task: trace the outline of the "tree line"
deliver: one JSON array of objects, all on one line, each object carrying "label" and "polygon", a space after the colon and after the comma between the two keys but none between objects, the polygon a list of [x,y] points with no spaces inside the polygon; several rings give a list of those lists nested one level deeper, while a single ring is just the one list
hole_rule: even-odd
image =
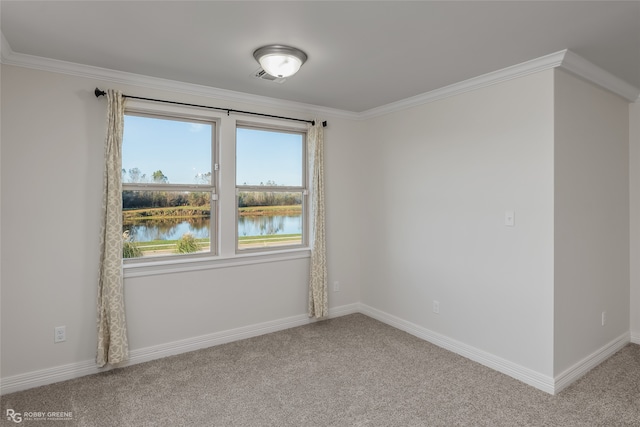
[{"label": "tree line", "polygon": [[[155,191],[153,190],[145,190],[141,191],[123,191],[123,210],[134,209],[163,208],[169,207],[188,206],[202,206],[209,205],[210,201],[210,194],[206,192]],[[160,170],[153,172],[150,178],[141,172],[139,168],[132,168],[127,171],[123,167],[122,172],[122,181],[129,183],[152,183],[165,184],[169,183],[169,178]],[[211,172],[207,172],[209,173],[196,175],[194,179],[196,183],[203,184],[209,183],[211,178]]]},{"label": "tree line", "polygon": [[[123,197],[123,210],[175,207],[184,206],[208,206],[210,202],[210,192],[202,192],[160,191],[148,190],[136,191],[124,190]],[[302,204],[302,194],[298,192],[254,191],[243,191],[238,193],[238,207],[271,206],[290,206]],[[123,177],[123,182],[134,183],[169,183],[169,179],[159,170],[153,173],[150,179],[137,168],[127,170],[122,169]],[[211,183],[211,172],[204,174],[199,174],[194,178],[198,184]],[[265,185],[276,186],[275,182],[269,181]]]},{"label": "tree line", "polygon": [[122,196],[123,202],[122,206],[124,210],[131,209],[137,209],[160,208],[186,206],[209,206],[210,193],[206,192],[178,192],[156,191],[145,190],[143,191],[123,191]]},{"label": "tree line", "polygon": [[[127,170],[122,168],[122,183],[148,183],[169,184],[169,179],[160,169],[152,173],[150,178],[137,167]],[[194,184],[210,184],[211,182],[212,172],[208,172],[206,173],[199,173],[194,176]]]},{"label": "tree line", "polygon": [[[287,206],[302,205],[302,194],[294,192],[254,191],[241,191],[238,195],[238,207],[273,206]],[[269,180],[265,183],[260,181],[260,186],[278,187],[278,185],[273,181]],[[243,185],[247,185],[246,181]]]},{"label": "tree line", "polygon": [[240,192],[238,195],[238,207],[271,206],[285,206],[302,205],[302,197],[301,193],[281,192]]}]

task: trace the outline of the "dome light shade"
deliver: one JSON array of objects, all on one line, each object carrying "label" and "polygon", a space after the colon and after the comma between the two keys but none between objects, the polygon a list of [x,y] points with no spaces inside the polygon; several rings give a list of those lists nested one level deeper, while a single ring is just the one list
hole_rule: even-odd
[{"label": "dome light shade", "polygon": [[301,50],[291,47],[279,45],[268,45],[260,48],[253,52],[253,56],[260,64],[264,71],[273,76],[279,78],[285,78],[293,75],[297,72],[307,59],[307,55]]}]

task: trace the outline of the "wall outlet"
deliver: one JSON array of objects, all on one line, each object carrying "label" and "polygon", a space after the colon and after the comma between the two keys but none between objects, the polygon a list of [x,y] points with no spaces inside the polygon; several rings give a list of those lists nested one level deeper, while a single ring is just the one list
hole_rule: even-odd
[{"label": "wall outlet", "polygon": [[601,325],[604,326],[606,325],[606,319],[607,321],[606,315],[606,311],[603,311],[601,314]]},{"label": "wall outlet", "polygon": [[333,291],[335,292],[339,292],[340,290],[340,282],[338,281],[334,281],[333,286]]},{"label": "wall outlet", "polygon": [[59,326],[54,328],[54,343],[57,343],[66,341],[66,326]]},{"label": "wall outlet", "polygon": [[435,314],[439,314],[440,312],[440,308],[439,303],[440,305],[439,301],[435,300],[433,302],[433,311]]}]

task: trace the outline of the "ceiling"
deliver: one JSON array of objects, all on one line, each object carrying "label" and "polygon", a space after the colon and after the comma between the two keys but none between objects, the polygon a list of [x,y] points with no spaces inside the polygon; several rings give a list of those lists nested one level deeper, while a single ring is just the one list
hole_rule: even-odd
[{"label": "ceiling", "polygon": [[[13,53],[31,55],[308,104],[359,113],[552,53],[567,49],[632,85],[640,89],[640,1],[544,1],[483,2],[377,1],[214,2],[210,1],[4,1],[0,2],[0,28]],[[310,58],[298,73],[281,84],[253,78],[258,66],[252,55],[254,49],[267,44],[287,44],[304,50]]]}]

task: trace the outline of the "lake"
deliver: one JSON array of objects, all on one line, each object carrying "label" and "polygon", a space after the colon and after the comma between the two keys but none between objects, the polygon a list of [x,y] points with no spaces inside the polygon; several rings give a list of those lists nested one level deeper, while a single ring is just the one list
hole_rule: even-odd
[{"label": "lake", "polygon": [[[123,226],[124,230],[129,230],[134,241],[143,242],[158,240],[176,240],[186,233],[190,233],[197,238],[205,238],[209,237],[210,218],[172,218],[161,220],[139,220],[130,225]],[[274,216],[240,216],[238,223],[238,237],[286,234],[302,234],[302,215],[276,215]]]}]

